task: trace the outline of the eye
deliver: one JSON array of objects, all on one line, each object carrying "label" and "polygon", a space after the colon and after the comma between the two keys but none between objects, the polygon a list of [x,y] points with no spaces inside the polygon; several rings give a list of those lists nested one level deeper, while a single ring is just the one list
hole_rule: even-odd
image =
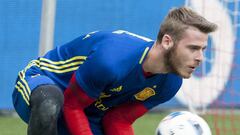
[{"label": "eye", "polygon": [[206,46],[202,48],[203,51],[206,50]]},{"label": "eye", "polygon": [[192,49],[194,50],[198,50],[199,48],[200,47],[193,46]]},{"label": "eye", "polygon": [[189,46],[189,49],[192,51],[196,51],[200,49],[200,47],[196,46]]}]

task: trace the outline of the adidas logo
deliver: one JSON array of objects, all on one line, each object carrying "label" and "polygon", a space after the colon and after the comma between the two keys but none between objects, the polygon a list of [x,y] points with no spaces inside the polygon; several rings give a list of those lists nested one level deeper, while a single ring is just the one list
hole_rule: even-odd
[{"label": "adidas logo", "polygon": [[123,86],[121,84],[121,86],[114,88],[110,89],[110,91],[115,92],[120,92],[122,90]]}]

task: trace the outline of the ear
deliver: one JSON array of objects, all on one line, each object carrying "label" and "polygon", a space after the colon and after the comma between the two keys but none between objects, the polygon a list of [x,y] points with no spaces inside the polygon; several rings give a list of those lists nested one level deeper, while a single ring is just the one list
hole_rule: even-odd
[{"label": "ear", "polygon": [[165,33],[162,39],[162,42],[161,43],[164,49],[167,50],[173,47],[174,43],[172,37],[170,35],[166,34]]}]

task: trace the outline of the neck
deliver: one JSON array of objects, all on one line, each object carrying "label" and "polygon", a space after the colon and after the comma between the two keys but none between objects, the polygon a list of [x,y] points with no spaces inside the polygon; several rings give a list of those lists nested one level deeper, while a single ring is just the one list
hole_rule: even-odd
[{"label": "neck", "polygon": [[150,49],[148,54],[143,64],[143,68],[144,72],[149,72],[153,74],[162,73],[167,73],[169,72],[165,62],[165,57],[164,57],[166,52],[164,52],[164,50],[161,45],[157,42],[155,42],[151,49]]}]

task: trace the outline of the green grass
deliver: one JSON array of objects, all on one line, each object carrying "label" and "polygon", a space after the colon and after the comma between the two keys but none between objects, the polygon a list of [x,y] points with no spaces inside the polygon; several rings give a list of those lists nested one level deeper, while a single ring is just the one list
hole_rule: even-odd
[{"label": "green grass", "polygon": [[27,135],[26,131],[27,127],[27,126],[20,118],[16,117],[1,117],[0,115],[0,135]]},{"label": "green grass", "polygon": [[166,113],[153,113],[149,114],[149,113],[145,115],[140,118],[134,123],[133,128],[134,126],[134,131],[135,135],[154,135],[155,133],[155,131],[161,119],[167,115]]},{"label": "green grass", "polygon": [[[208,116],[202,116],[208,123],[211,128],[213,135],[240,135],[240,129],[239,124],[240,118],[239,120],[240,115],[231,116],[233,115],[216,116],[210,115],[206,115]],[[168,114],[164,113],[148,113],[136,121],[133,126],[134,128],[135,135],[154,135],[156,127],[162,118]],[[1,117],[0,115],[0,135],[26,135],[27,126],[20,118],[16,117]]]}]

